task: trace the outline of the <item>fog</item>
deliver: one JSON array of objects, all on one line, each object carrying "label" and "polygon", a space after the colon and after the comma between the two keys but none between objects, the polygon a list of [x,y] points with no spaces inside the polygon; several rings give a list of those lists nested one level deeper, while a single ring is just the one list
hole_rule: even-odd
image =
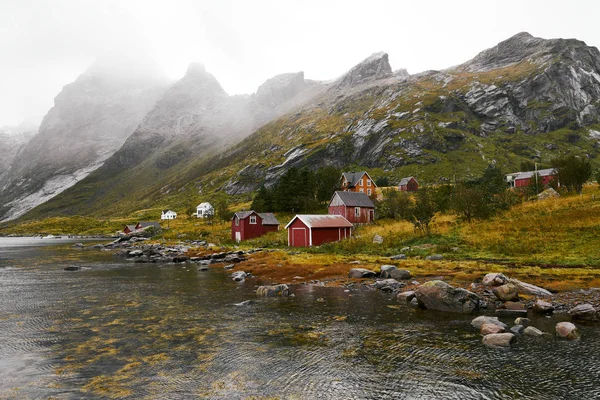
[{"label": "fog", "polygon": [[[130,75],[133,64],[141,64],[146,74],[164,74],[171,80],[181,78],[190,62],[201,61],[229,94],[252,93],[263,82],[276,74],[302,70],[309,79],[325,80],[335,78],[375,51],[388,51],[393,69],[407,68],[410,73],[445,68],[468,60],[484,49],[521,31],[545,38],[565,37],[582,39],[589,45],[600,46],[600,34],[596,22],[600,4],[592,0],[566,3],[555,1],[464,1],[458,2],[436,1],[319,1],[289,2],[258,0],[252,2],[229,0],[202,1],[186,0],[160,2],[115,0],[93,1],[67,0],[2,0],[0,6],[0,125],[18,125],[24,118],[44,116],[62,87],[71,82],[98,60],[104,69]],[[110,68],[112,61],[120,62],[119,67]]]}]

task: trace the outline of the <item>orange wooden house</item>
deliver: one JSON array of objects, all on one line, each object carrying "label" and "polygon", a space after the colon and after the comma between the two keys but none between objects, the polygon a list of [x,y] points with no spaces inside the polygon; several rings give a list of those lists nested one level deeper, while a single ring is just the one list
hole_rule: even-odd
[{"label": "orange wooden house", "polygon": [[370,196],[375,195],[377,186],[373,180],[366,171],[355,172],[354,171],[350,172],[346,172],[342,173],[341,182],[341,187],[343,191],[358,192],[362,192]]}]

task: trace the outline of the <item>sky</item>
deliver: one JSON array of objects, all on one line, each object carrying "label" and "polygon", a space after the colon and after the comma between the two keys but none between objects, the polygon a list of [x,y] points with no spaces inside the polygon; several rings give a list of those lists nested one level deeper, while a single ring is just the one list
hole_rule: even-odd
[{"label": "sky", "polygon": [[325,0],[285,1],[251,0],[178,0],[162,1],[140,0],[0,0],[0,126],[19,124],[24,118],[43,117],[52,106],[54,98],[66,84],[72,82],[96,60],[110,54],[123,54],[153,61],[172,81],[181,78],[191,62],[202,62],[229,94],[254,93],[261,83],[280,73],[304,71],[307,79],[326,80],[336,78],[373,53],[387,51],[393,69],[406,68],[411,73],[445,68],[465,62],[480,52],[519,32],[526,31],[537,37],[552,38],[577,38],[592,46],[600,47],[600,32],[596,20],[600,12],[600,2],[595,0],[545,1],[478,1]]}]

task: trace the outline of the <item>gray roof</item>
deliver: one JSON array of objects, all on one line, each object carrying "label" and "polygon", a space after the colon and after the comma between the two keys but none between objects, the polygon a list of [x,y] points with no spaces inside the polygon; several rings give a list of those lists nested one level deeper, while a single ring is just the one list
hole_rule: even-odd
[{"label": "gray roof", "polygon": [[157,222],[141,221],[137,223],[142,227],[140,228],[146,228],[151,226],[156,228],[161,229],[161,227],[159,223]]},{"label": "gray roof", "polygon": [[[407,185],[410,180],[415,178],[411,176],[408,177],[402,178],[399,184],[400,186],[405,185]],[[416,179],[415,180],[416,182]]]},{"label": "gray roof", "polygon": [[333,196],[338,195],[343,203],[347,206],[353,207],[357,207],[376,208],[369,196],[362,192],[354,192],[340,191],[336,191]]},{"label": "gray roof", "polygon": [[341,174],[346,178],[346,179],[349,183],[349,186],[355,186],[357,182],[361,179],[364,174],[366,174],[366,171],[360,171],[358,172],[345,172]]},{"label": "gray roof", "polygon": [[353,227],[355,226],[342,216],[338,215],[297,215],[286,225],[285,229],[287,229],[296,219],[300,219],[307,227],[312,228],[332,228]]},{"label": "gray roof", "polygon": [[[538,170],[537,173],[540,177],[547,176],[549,176],[557,174],[557,173],[556,169],[552,168],[548,168],[550,169],[546,169]],[[536,171],[529,171],[525,172],[521,172],[515,177],[514,178],[515,180],[520,179],[526,179],[531,178],[535,175]]]},{"label": "gray roof", "polygon": [[234,215],[234,219],[237,215],[237,218],[241,220],[246,218],[253,214],[257,214],[262,220],[262,225],[279,225],[279,223],[273,213],[256,213],[255,211],[251,210],[249,211],[236,212]]}]

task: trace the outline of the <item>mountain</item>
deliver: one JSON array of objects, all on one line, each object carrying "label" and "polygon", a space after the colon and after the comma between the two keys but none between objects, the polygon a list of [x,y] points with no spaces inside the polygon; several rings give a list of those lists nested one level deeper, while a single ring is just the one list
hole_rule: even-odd
[{"label": "mountain", "polygon": [[37,133],[40,121],[36,118],[31,117],[24,120],[17,126],[10,126],[0,127],[0,175],[6,171],[25,144]]},{"label": "mountain", "polygon": [[54,100],[54,105],[43,119],[36,135],[31,138],[6,170],[0,176],[0,219],[11,219],[48,200],[76,183],[97,168],[121,146],[158,99],[167,84],[162,74],[149,68],[147,64],[124,68],[118,63],[110,65],[99,60],[72,83],[65,86]]},{"label": "mountain", "polygon": [[375,53],[337,79],[326,83],[311,82],[298,75],[287,74],[269,80],[252,96],[226,96],[216,81],[199,66],[192,66],[184,78],[169,89],[125,143],[104,165],[74,187],[33,211],[28,217],[63,214],[126,214],[139,209],[164,206],[187,209],[192,203],[224,193],[245,197],[263,184],[272,185],[290,166],[315,169],[328,164],[344,168],[368,168],[373,177],[386,176],[392,183],[410,174],[425,182],[436,183],[477,175],[491,162],[506,170],[518,169],[522,161],[549,161],[560,154],[571,153],[586,155],[596,165],[600,147],[600,54],[596,48],[574,39],[542,39],[521,32],[460,65],[443,70],[409,75],[406,70],[392,70],[386,53]]}]

